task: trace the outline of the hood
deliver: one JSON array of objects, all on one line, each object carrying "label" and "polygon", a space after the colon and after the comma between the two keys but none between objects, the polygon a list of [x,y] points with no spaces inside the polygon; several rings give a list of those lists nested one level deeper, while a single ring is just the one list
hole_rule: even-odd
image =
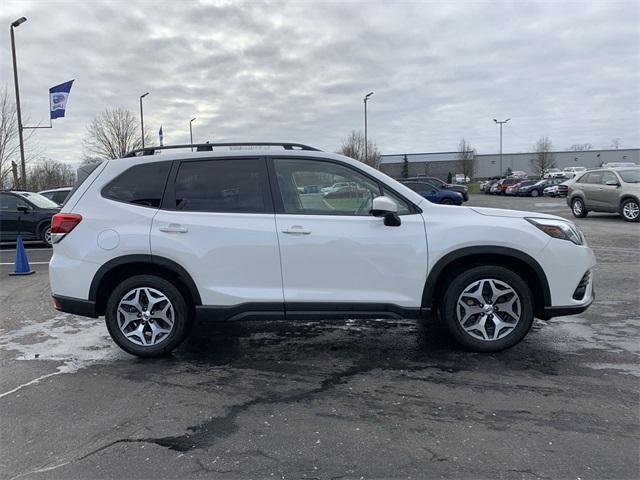
[{"label": "hood", "polygon": [[467,207],[475,212],[482,215],[496,217],[521,218],[529,217],[532,218],[546,218],[567,221],[567,220],[561,217],[553,215],[541,213],[515,210],[493,208],[481,207]]}]

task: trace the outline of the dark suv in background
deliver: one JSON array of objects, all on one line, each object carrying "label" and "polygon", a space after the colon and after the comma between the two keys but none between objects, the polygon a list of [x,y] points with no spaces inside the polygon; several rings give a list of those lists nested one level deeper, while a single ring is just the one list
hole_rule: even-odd
[{"label": "dark suv in background", "polygon": [[580,218],[586,217],[589,211],[619,213],[627,222],[640,222],[640,167],[630,168],[616,168],[592,170],[585,173],[568,187],[567,203],[571,208],[574,216]]},{"label": "dark suv in background", "polygon": [[0,195],[0,241],[15,241],[20,233],[24,240],[40,240],[51,246],[51,217],[60,210],[59,206],[54,202],[43,196],[33,192],[3,191]]},{"label": "dark suv in background", "polygon": [[400,181],[411,181],[426,182],[432,184],[437,188],[457,192],[461,194],[464,202],[469,200],[468,190],[467,186],[450,184],[443,181],[438,178],[434,177],[420,176],[415,177],[411,177]]}]

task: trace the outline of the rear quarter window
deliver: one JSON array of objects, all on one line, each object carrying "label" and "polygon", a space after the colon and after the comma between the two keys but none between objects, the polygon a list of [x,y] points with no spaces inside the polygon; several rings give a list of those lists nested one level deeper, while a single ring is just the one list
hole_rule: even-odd
[{"label": "rear quarter window", "polygon": [[102,196],[112,200],[148,207],[159,208],[162,200],[167,179],[171,166],[171,162],[167,161],[136,165],[126,170],[105,186],[102,191]]}]

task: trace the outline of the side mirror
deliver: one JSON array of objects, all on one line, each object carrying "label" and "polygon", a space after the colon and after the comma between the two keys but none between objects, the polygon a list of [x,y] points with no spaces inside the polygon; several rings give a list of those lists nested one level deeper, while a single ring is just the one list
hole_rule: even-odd
[{"label": "side mirror", "polygon": [[31,208],[25,205],[19,205],[18,207],[17,205],[17,210],[23,213],[28,213],[31,209]]},{"label": "side mirror", "polygon": [[616,181],[614,180],[609,180],[607,181],[606,181],[605,185],[611,186],[615,186],[617,187],[621,185]]},{"label": "side mirror", "polygon": [[380,196],[373,199],[370,214],[376,217],[383,217],[385,226],[392,226],[396,227],[401,225],[401,220],[397,213],[397,204],[390,197]]}]

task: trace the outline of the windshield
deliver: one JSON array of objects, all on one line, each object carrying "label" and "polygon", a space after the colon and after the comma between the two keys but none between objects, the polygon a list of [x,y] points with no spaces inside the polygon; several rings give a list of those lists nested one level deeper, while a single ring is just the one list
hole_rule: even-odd
[{"label": "windshield", "polygon": [[32,203],[39,208],[46,209],[58,209],[59,205],[51,200],[47,198],[42,195],[35,193],[25,192],[20,194],[21,196],[28,199]]},{"label": "windshield", "polygon": [[541,180],[536,183],[534,184],[537,185],[541,185],[547,183],[547,180]]},{"label": "windshield", "polygon": [[624,170],[618,171],[618,173],[621,177],[624,182],[627,183],[640,183],[640,169],[635,169],[633,170]]}]

